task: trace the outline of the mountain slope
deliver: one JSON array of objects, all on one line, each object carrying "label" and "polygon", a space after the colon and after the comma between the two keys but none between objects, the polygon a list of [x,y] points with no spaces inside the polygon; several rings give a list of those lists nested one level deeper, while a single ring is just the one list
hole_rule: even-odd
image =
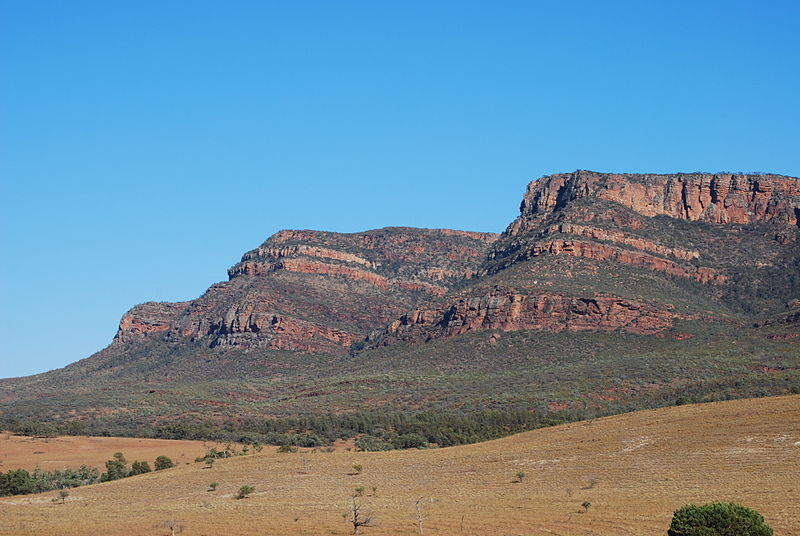
[{"label": "mountain slope", "polygon": [[786,393],[800,388],[800,308],[800,243],[798,239],[800,179],[773,175],[689,174],[659,175],[609,174],[581,171],[540,178],[529,185],[517,217],[502,235],[446,230],[390,228],[351,234],[284,230],[246,254],[229,271],[229,281],[212,286],[202,297],[186,303],[145,303],[127,312],[110,347],[66,368],[32,377],[0,381],[0,420],[82,421],[92,429],[144,434],[156,423],[176,419],[228,421],[228,429],[238,429],[241,417],[315,415],[380,409],[474,411],[489,407],[586,416],[667,404],[684,395],[699,400]]}]

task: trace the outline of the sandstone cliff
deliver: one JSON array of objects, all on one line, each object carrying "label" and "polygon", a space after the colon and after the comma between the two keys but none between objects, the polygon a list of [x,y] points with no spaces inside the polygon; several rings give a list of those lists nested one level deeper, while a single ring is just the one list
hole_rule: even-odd
[{"label": "sandstone cliff", "polygon": [[362,339],[372,328],[388,321],[427,298],[445,294],[452,285],[473,277],[498,234],[403,228],[388,228],[360,233],[344,234],[303,230],[288,230],[277,233],[257,248],[244,254],[241,261],[229,270],[230,281],[214,285],[197,300],[181,303],[148,303],[135,307],[123,317],[114,344],[118,346],[157,340],[171,344],[196,343],[211,347],[257,348],[342,354],[354,342]]}]

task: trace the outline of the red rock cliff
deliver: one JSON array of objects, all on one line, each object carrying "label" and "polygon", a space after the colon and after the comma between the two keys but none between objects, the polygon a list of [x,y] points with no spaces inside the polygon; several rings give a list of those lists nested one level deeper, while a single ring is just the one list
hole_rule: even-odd
[{"label": "red rock cliff", "polygon": [[797,226],[800,207],[800,179],[776,175],[706,174],[677,174],[663,175],[641,174],[609,174],[581,170],[571,173],[546,176],[529,184],[521,206],[521,215],[506,229],[506,234],[513,236],[527,231],[544,217],[578,199],[589,197],[615,202],[645,216],[665,215],[675,218],[713,223],[737,223],[772,222]]}]

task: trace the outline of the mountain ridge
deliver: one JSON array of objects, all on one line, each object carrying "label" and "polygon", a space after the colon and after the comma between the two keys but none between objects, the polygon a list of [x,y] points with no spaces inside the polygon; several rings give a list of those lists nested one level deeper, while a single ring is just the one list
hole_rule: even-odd
[{"label": "mountain ridge", "polygon": [[[800,211],[800,179],[775,175],[707,174],[610,174],[580,171],[543,177],[528,184],[517,218],[500,234],[452,230],[393,227],[350,233],[283,229],[243,255],[228,271],[229,279],[214,285],[194,301],[141,303],[123,315],[112,344],[90,357],[56,371],[14,380],[0,380],[0,419],[14,419],[38,413],[53,418],[72,407],[70,418],[121,424],[123,416],[103,416],[109,407],[127,408],[145,423],[181,415],[219,420],[239,412],[281,415],[356,411],[376,404],[409,409],[507,406],[534,411],[566,407],[604,413],[662,403],[683,388],[707,397],[786,393],[797,381],[800,256],[797,215]],[[565,347],[580,348],[588,357],[570,365],[563,353]],[[657,367],[642,369],[636,362],[660,354]],[[533,392],[508,392],[511,385],[537,385]],[[574,379],[560,378],[559,367],[572,368]],[[483,384],[472,384],[486,370],[494,370]],[[540,366],[548,367],[547,379],[535,379]],[[659,384],[652,392],[639,388],[650,381]],[[352,385],[364,385],[365,392],[349,392]]]}]

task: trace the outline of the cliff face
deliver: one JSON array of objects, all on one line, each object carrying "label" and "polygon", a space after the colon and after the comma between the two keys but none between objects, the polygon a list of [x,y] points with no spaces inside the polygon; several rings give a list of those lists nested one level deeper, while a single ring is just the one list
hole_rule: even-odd
[{"label": "cliff face", "polygon": [[135,307],[122,318],[114,345],[142,344],[155,339],[171,344],[196,343],[211,347],[258,348],[340,354],[375,327],[390,320],[421,301],[446,293],[453,284],[473,277],[492,243],[498,238],[497,234],[403,228],[389,228],[361,233],[345,234],[311,231],[280,231],[256,249],[244,254],[241,261],[229,270],[229,281],[215,285],[197,300],[181,303],[147,303]]},{"label": "cliff face", "polygon": [[[692,174],[660,175],[609,174],[582,171],[545,177],[529,184],[517,218],[494,244],[472,285],[401,316],[385,328],[369,335],[372,345],[445,338],[480,329],[570,331],[621,331],[662,336],[672,329],[675,319],[701,318],[711,321],[728,321],[729,313],[748,308],[763,315],[794,297],[796,267],[800,179],[770,175]],[[676,299],[684,305],[678,310],[675,306]]]},{"label": "cliff face", "polygon": [[697,174],[650,175],[646,174],[607,174],[588,171],[577,171],[573,173],[552,175],[530,183],[521,205],[521,215],[506,229],[506,234],[512,236],[527,232],[543,218],[579,199],[591,197],[616,203],[644,216],[651,217],[662,215],[685,220],[722,224],[731,223],[743,224],[766,222],[797,226],[800,207],[800,179],[775,175]]}]

